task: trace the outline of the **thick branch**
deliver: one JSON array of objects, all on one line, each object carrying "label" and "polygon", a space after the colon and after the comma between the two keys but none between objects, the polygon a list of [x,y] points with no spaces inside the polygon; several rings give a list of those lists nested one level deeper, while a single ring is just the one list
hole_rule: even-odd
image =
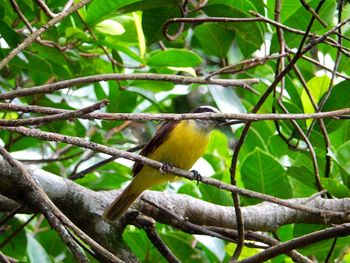
[{"label": "thick branch", "polygon": [[[28,205],[32,210],[39,206],[40,201],[46,207],[48,212],[44,212],[46,216],[50,213],[58,219],[67,227],[68,227],[84,241],[90,245],[106,262],[122,262],[118,258],[101,246],[101,240],[108,238],[113,239],[115,243],[117,239],[106,236],[94,236],[92,239],[86,235],[83,231],[86,231],[89,235],[90,228],[98,228],[101,222],[93,224],[94,217],[91,214],[88,221],[84,216],[80,213],[81,208],[78,202],[76,203],[75,210],[69,210],[69,213],[63,209],[64,214],[50,201],[54,201],[43,196],[52,195],[47,191],[49,187],[57,193],[64,193],[68,194],[71,189],[66,185],[64,181],[57,182],[51,177],[50,185],[40,185],[41,180],[36,177],[32,178],[33,172],[32,170],[25,170],[29,180],[23,180],[22,176],[22,172],[9,164],[1,158],[0,165],[0,182],[1,180],[0,193],[7,197],[15,200],[21,204]],[[131,253],[126,249],[122,241],[118,240],[118,246],[111,247],[105,246],[122,258],[131,260],[132,263],[135,259]],[[84,225],[84,230],[80,230],[75,224],[68,220],[66,216],[71,217],[70,213],[76,214],[73,218],[75,221],[77,217],[81,219],[78,223],[80,226],[85,223],[90,225]],[[50,176],[51,174],[41,171],[41,176]],[[69,194],[71,199],[74,199],[74,192]],[[60,197],[62,202],[64,202],[64,195]],[[65,206],[71,206],[70,200]],[[36,182],[30,185],[29,185],[28,181]],[[59,200],[55,199],[56,205]],[[35,189],[30,189],[33,185]],[[43,194],[39,193],[44,190]]]},{"label": "thick branch", "polygon": [[[158,169],[163,169],[164,165],[162,162],[156,161],[140,155],[120,150],[100,144],[88,141],[78,137],[74,137],[55,133],[45,132],[35,129],[31,129],[23,127],[0,127],[0,129],[8,130],[14,132],[27,136],[33,137],[44,140],[63,142],[97,151],[114,156],[120,157],[139,162],[145,165]],[[175,167],[168,168],[168,172],[192,180],[196,180],[213,186],[249,197],[256,198],[281,205],[291,208],[311,213],[322,217],[322,218],[331,216],[344,218],[347,217],[345,213],[341,212],[330,211],[322,210],[300,204],[291,203],[285,200],[275,197],[250,190],[237,187],[233,185],[226,184],[214,178],[204,177],[199,178],[191,172]]]},{"label": "thick branch", "polygon": [[[116,239],[121,230],[119,225],[115,222],[115,228],[107,222],[101,220],[101,216],[102,212],[121,191],[95,192],[79,185],[69,180],[44,171],[39,169],[29,169],[30,173],[60,209],[75,223],[99,242],[109,247],[115,245]],[[155,204],[159,204],[181,217],[195,224],[202,225],[223,227],[232,229],[236,227],[234,217],[234,209],[231,207],[216,205],[191,197],[187,195],[153,191],[147,191],[143,194],[143,198],[151,200]],[[306,212],[299,211],[278,205],[265,202],[258,205],[243,207],[242,211],[245,224],[247,230],[262,231],[272,231],[285,224],[296,223],[328,224],[333,223],[338,224],[347,222],[349,218],[326,218],[318,217]],[[1,160],[0,163],[0,193],[10,198],[19,200],[22,195],[18,187],[19,182],[15,178],[16,173],[13,169],[9,169],[8,165]],[[338,199],[329,199],[317,198],[307,203],[310,208],[335,211],[345,211],[350,210],[350,198]],[[146,214],[151,216],[160,222],[173,225],[174,223],[172,218],[164,214],[161,209],[157,209],[148,203],[139,200],[132,207]],[[306,198],[287,200],[291,203],[298,204],[302,204],[310,200]],[[2,204],[0,207],[7,207]],[[112,239],[110,235],[114,236]]]}]

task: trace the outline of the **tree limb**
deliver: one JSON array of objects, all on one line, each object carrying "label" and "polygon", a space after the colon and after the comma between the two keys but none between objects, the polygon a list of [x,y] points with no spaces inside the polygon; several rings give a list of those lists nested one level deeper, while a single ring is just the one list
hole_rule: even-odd
[{"label": "tree limb", "polygon": [[[101,220],[102,211],[122,190],[104,191],[96,192],[83,187],[72,181],[39,169],[29,169],[30,173],[55,203],[69,218],[102,244],[112,245],[113,240],[102,238],[102,236],[111,234],[115,235],[122,232],[122,227],[117,220],[113,225]],[[172,212],[194,224],[210,226],[215,226],[233,229],[236,227],[233,207],[216,205],[186,195],[154,191],[146,191],[141,197],[152,201],[153,204],[160,204]],[[315,216],[307,212],[299,211],[272,203],[264,202],[260,204],[243,207],[242,211],[245,222],[246,229],[256,231],[272,231],[283,225],[293,223],[332,224],[339,224],[348,222],[349,218],[324,218]],[[309,202],[308,198],[289,199],[288,202],[295,204],[306,204],[315,209],[321,209],[325,211],[350,211],[350,198],[338,199],[324,199],[319,197]],[[19,182],[15,178],[16,171],[9,169],[7,164],[0,159],[0,194],[18,201],[21,194],[16,186]],[[154,218],[158,221],[165,224],[174,225],[171,215],[166,217],[163,212],[148,203],[139,199],[132,207]],[[8,206],[1,203],[0,207],[5,208]]]}]

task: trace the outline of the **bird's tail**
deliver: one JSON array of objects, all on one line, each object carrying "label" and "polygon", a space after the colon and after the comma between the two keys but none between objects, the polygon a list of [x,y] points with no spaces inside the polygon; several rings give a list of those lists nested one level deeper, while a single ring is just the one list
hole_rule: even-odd
[{"label": "bird's tail", "polygon": [[135,200],[143,191],[143,189],[136,189],[136,188],[133,183],[135,181],[132,181],[116,199],[106,208],[103,214],[103,218],[109,221],[111,221],[115,220],[120,217],[125,213]]}]

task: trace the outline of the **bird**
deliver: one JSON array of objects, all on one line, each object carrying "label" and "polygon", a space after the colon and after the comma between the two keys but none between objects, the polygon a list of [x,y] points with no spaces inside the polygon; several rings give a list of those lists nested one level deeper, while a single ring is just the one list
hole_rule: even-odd
[{"label": "bird", "polygon": [[[204,153],[208,144],[210,132],[224,122],[224,119],[188,119],[190,120],[172,121],[165,121],[157,130],[155,134],[152,138],[141,151],[140,155],[163,163],[163,167],[170,167],[174,166],[188,171],[194,164]],[[175,175],[135,162],[132,169],[133,180],[123,191],[104,211],[102,217],[108,221],[113,221],[119,218],[124,214],[137,198],[144,191],[154,186],[180,179]],[[201,106],[192,110],[191,113],[218,113],[220,111],[214,107],[210,106]],[[194,171],[197,176],[198,172]]]}]

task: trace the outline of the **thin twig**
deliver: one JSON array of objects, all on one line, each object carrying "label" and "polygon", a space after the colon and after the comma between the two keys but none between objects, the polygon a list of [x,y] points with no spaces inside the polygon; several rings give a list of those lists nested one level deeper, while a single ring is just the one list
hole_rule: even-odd
[{"label": "thin twig", "polygon": [[182,218],[168,209],[164,206],[158,203],[157,204],[150,200],[145,198],[146,197],[141,196],[141,200],[147,203],[151,204],[151,205],[172,218],[177,221],[177,227],[178,227],[182,230],[191,234],[195,234],[195,233],[199,234],[206,235],[218,238],[232,242],[236,242],[237,235],[233,238],[228,238],[223,235],[203,226],[198,225],[190,222]]},{"label": "thin twig", "polygon": [[139,215],[134,220],[134,225],[135,225],[140,228],[144,229],[149,239],[155,247],[163,256],[168,262],[173,263],[179,263],[181,262],[165,243],[157,232],[155,226],[155,221],[151,218],[145,216]]},{"label": "thin twig", "polygon": [[[240,123],[246,121],[284,120],[322,119],[326,118],[339,119],[342,115],[346,115],[350,114],[350,108],[341,109],[332,111],[306,114],[302,113],[278,114],[267,114],[245,113],[240,114],[232,113],[188,113],[178,114],[166,113],[162,114],[148,113],[92,113],[80,116],[78,118],[92,119],[115,120],[147,121],[153,120],[154,121],[175,121],[193,119],[220,119],[235,120],[232,122],[228,122],[229,125],[236,124],[238,119]],[[30,112],[50,115],[51,114],[58,114],[66,112],[73,112],[70,110],[58,109],[54,108],[29,105],[21,105],[6,103],[0,103],[0,110]]]},{"label": "thin twig", "polygon": [[0,250],[14,238],[19,232],[23,230],[26,225],[27,225],[35,218],[36,214],[33,214],[29,219],[18,227],[4,240],[3,241],[0,245]]},{"label": "thin twig", "polygon": [[197,24],[205,22],[223,22],[228,23],[226,22],[233,23],[254,22],[260,21],[260,19],[258,18],[239,18],[219,17],[208,17],[192,18],[188,18],[183,17],[179,18],[174,18],[167,20],[167,21],[163,26],[163,33],[166,38],[170,41],[172,41],[176,39],[180,34],[179,33],[180,31],[176,32],[178,33],[174,35],[173,36],[169,35],[168,30],[169,26],[172,24],[176,23],[180,23],[180,25],[184,25],[182,24],[187,23]]},{"label": "thin twig", "polygon": [[264,262],[281,254],[291,250],[296,249],[310,245],[323,240],[332,238],[345,236],[350,235],[350,224],[346,223],[341,225],[314,232],[300,237],[295,238],[291,240],[277,245],[267,249],[253,256],[240,261],[238,263],[249,263]]},{"label": "thin twig", "polygon": [[300,1],[306,10],[310,12],[312,16],[314,16],[317,21],[324,27],[327,28],[328,26],[328,24],[323,20],[322,20],[315,10],[309,5],[304,1],[306,0],[300,0]]},{"label": "thin twig", "polygon": [[[301,58],[305,60],[310,62],[318,67],[322,68],[322,69],[327,71],[329,72],[333,72],[333,69],[331,69],[322,64],[316,60],[313,59],[305,55],[302,55]],[[337,72],[335,72],[336,76],[349,80],[350,80],[350,77],[347,76],[341,73]],[[297,52],[295,52],[291,49],[286,48],[289,53],[291,53],[295,54]]]},{"label": "thin twig", "polygon": [[52,19],[47,23],[30,35],[20,44],[14,49],[1,61],[0,62],[0,70],[6,65],[18,54],[23,50],[34,42],[37,37],[38,37],[45,32],[51,27],[66,17],[79,9],[84,6],[92,0],[82,0],[68,9],[67,10],[62,12],[57,16]]},{"label": "thin twig", "polygon": [[33,33],[33,29],[30,23],[27,19],[23,13],[20,9],[16,1],[17,0],[10,0],[11,3],[15,12],[17,12],[17,13],[28,29],[31,33]]},{"label": "thin twig", "polygon": [[43,94],[52,93],[59,90],[70,87],[74,86],[88,83],[92,83],[101,81],[116,80],[148,80],[159,81],[172,82],[178,84],[190,84],[194,83],[201,84],[210,84],[226,86],[237,86],[242,87],[248,90],[256,93],[257,92],[247,85],[257,83],[260,81],[257,79],[215,79],[207,80],[203,78],[166,74],[138,73],[133,74],[102,74],[83,77],[52,83],[35,87],[12,91],[5,93],[0,94],[0,99],[11,99],[26,96],[37,94]]},{"label": "thin twig", "polygon": [[2,226],[8,221],[17,213],[23,208],[22,205],[20,205],[14,209],[9,213],[2,218],[1,217],[0,223],[0,227]]},{"label": "thin twig", "polygon": [[[75,174],[73,174],[67,179],[75,180],[83,177],[87,174],[92,172],[100,167],[105,165],[119,158],[120,157],[114,156],[99,162],[79,172]],[[145,146],[143,145],[139,145],[127,150],[127,152],[134,152],[139,150],[143,148]]]},{"label": "thin twig", "polygon": [[332,253],[333,253],[336,246],[337,240],[337,238],[334,238],[334,239],[331,246],[330,250],[328,252],[324,262],[327,263],[331,262],[329,261],[332,255]]},{"label": "thin twig", "polygon": [[[257,232],[250,231],[248,230],[245,235],[248,240],[252,240],[266,244],[270,246],[278,245],[280,242],[274,238],[271,237]],[[233,239],[237,238],[237,231],[232,229],[217,227],[213,226],[209,226],[208,229],[209,229]],[[295,262],[304,263],[313,263],[313,261],[304,256],[300,253],[295,250],[288,252],[285,254],[292,258]]]},{"label": "thin twig", "polygon": [[72,154],[68,156],[60,158],[52,158],[34,159],[15,159],[18,161],[23,163],[32,164],[48,163],[53,162],[61,162],[69,160],[81,154],[81,152],[77,152],[77,153]]},{"label": "thin twig", "polygon": [[278,59],[282,56],[287,56],[287,54],[279,54],[275,55],[271,55],[263,57],[257,57],[245,60],[235,64],[224,67],[212,72],[205,77],[205,79],[209,79],[213,76],[216,75],[229,73],[230,74],[236,74],[242,72],[240,71],[245,71],[259,65],[262,65],[266,63],[266,61],[274,59]]},{"label": "thin twig", "polygon": [[[51,11],[51,10],[46,4],[43,0],[36,0],[36,1],[38,4],[44,11],[49,17],[53,18],[59,15]],[[74,0],[68,0],[63,8],[63,9],[61,12],[67,11],[66,10],[71,7],[74,2]]]},{"label": "thin twig", "polygon": [[[305,31],[289,27],[274,20],[268,18],[254,11],[249,11],[252,15],[256,17],[261,19],[261,21],[272,25],[276,27],[276,28],[280,28],[286,31],[296,34],[304,36],[307,34],[308,37],[312,39],[317,38],[319,38],[323,35],[319,35],[311,33],[310,32],[306,33]],[[325,41],[325,43],[329,45],[337,48],[341,50],[342,53],[348,56],[349,54],[348,52],[348,48],[339,45],[335,40],[331,38],[330,38],[328,34],[327,36],[324,41]],[[338,34],[336,33],[338,32],[334,31],[330,34]]]},{"label": "thin twig", "polygon": [[80,116],[85,115],[94,111],[100,109],[108,104],[109,100],[104,100],[90,106],[77,110],[66,112],[56,114],[47,116],[40,117],[36,117],[24,119],[10,119],[6,120],[0,119],[0,125],[3,126],[10,126],[15,127],[13,126],[32,125],[37,125],[46,124],[53,121],[64,120],[72,120]]},{"label": "thin twig", "polygon": [[5,255],[1,252],[0,253],[0,262],[3,263],[12,263],[12,261],[10,261],[10,259]]}]

